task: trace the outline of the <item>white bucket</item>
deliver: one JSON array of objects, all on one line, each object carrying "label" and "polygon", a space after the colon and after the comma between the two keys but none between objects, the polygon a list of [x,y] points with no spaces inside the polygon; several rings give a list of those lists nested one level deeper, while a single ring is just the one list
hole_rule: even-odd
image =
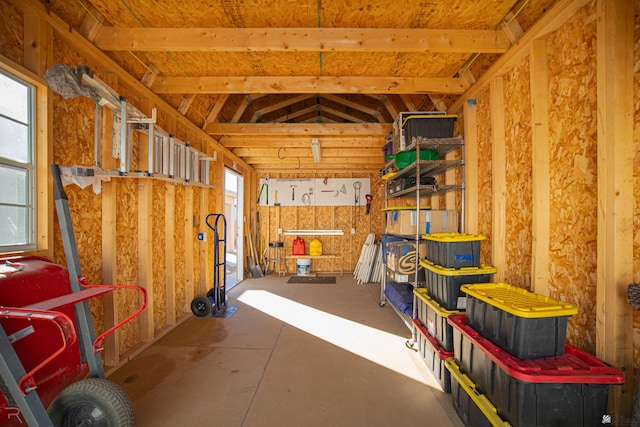
[{"label": "white bucket", "polygon": [[310,273],[310,266],[311,260],[307,258],[300,258],[298,259],[297,260],[297,275],[300,276],[308,276]]}]

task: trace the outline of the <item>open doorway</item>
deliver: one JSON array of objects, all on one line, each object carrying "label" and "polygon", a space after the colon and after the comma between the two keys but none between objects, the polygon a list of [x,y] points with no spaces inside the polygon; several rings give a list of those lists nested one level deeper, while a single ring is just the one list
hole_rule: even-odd
[{"label": "open doorway", "polygon": [[225,258],[226,264],[226,286],[227,290],[231,289],[236,284],[243,280],[243,252],[242,237],[241,232],[242,228],[243,198],[243,176],[230,169],[225,168],[225,205],[224,212],[227,224],[227,242]]}]

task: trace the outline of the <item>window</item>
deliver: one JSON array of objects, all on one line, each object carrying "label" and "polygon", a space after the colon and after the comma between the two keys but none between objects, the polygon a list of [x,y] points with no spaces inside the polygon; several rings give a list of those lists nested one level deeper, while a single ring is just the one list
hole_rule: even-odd
[{"label": "window", "polygon": [[36,249],[36,229],[35,182],[34,129],[35,87],[7,73],[0,70],[0,140],[0,253]]}]

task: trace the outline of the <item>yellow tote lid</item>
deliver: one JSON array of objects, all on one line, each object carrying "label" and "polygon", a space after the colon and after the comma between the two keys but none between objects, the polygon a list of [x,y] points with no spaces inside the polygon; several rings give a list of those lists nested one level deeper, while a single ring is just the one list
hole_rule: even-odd
[{"label": "yellow tote lid", "polygon": [[463,233],[435,233],[433,234],[426,234],[422,236],[423,239],[428,240],[447,243],[454,242],[464,242],[485,240],[487,237],[480,235],[475,235]]},{"label": "yellow tote lid", "polygon": [[466,393],[485,416],[492,426],[497,427],[511,427],[511,424],[505,421],[500,417],[496,408],[487,397],[478,390],[476,384],[465,374],[461,371],[455,358],[451,357],[444,360],[445,366],[450,373],[452,378],[463,388]]},{"label": "yellow tote lid", "polygon": [[[382,209],[383,212],[390,211],[399,211],[410,210],[414,211],[416,210],[416,206],[397,206],[393,207],[387,207]],[[422,206],[421,205],[420,210],[431,210],[431,206]]]},{"label": "yellow tote lid", "polygon": [[434,114],[425,113],[421,114],[413,114],[405,117],[403,123],[402,122],[402,127],[404,127],[408,120],[413,119],[421,119],[425,118],[430,119],[454,118],[456,121],[458,116],[456,115],[448,115]]},{"label": "yellow tote lid", "polygon": [[577,307],[572,304],[553,299],[543,295],[533,293],[525,289],[504,283],[487,283],[483,284],[469,284],[461,285],[460,289],[467,294],[509,313],[519,317],[530,318],[541,318],[573,315],[578,313]]},{"label": "yellow tote lid", "polygon": [[387,180],[393,177],[398,172],[389,172],[381,177],[382,180]]},{"label": "yellow tote lid", "polygon": [[437,265],[432,262],[425,259],[420,260],[420,265],[425,268],[431,271],[440,275],[447,276],[460,276],[471,275],[490,274],[494,274],[497,272],[497,268],[493,266],[483,264],[479,267],[468,267],[456,269],[454,268],[447,268]]},{"label": "yellow tote lid", "polygon": [[435,301],[428,296],[428,290],[425,288],[414,288],[413,292],[416,297],[425,303],[437,314],[442,317],[446,319],[449,315],[456,314],[460,314],[461,312],[457,310],[446,310]]}]

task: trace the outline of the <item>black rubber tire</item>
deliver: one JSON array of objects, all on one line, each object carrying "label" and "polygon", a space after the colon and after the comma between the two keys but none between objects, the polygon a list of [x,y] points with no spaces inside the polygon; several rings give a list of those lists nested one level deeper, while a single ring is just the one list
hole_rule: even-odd
[{"label": "black rubber tire", "polygon": [[48,413],[55,427],[68,427],[82,425],[89,425],[99,427],[134,427],[134,411],[132,403],[125,391],[113,382],[102,378],[88,378],[72,384],[65,388],[54,400],[49,407]]},{"label": "black rubber tire", "polygon": [[211,314],[213,308],[211,302],[207,297],[200,296],[193,299],[191,303],[191,310],[193,314],[197,317],[205,317]]}]

